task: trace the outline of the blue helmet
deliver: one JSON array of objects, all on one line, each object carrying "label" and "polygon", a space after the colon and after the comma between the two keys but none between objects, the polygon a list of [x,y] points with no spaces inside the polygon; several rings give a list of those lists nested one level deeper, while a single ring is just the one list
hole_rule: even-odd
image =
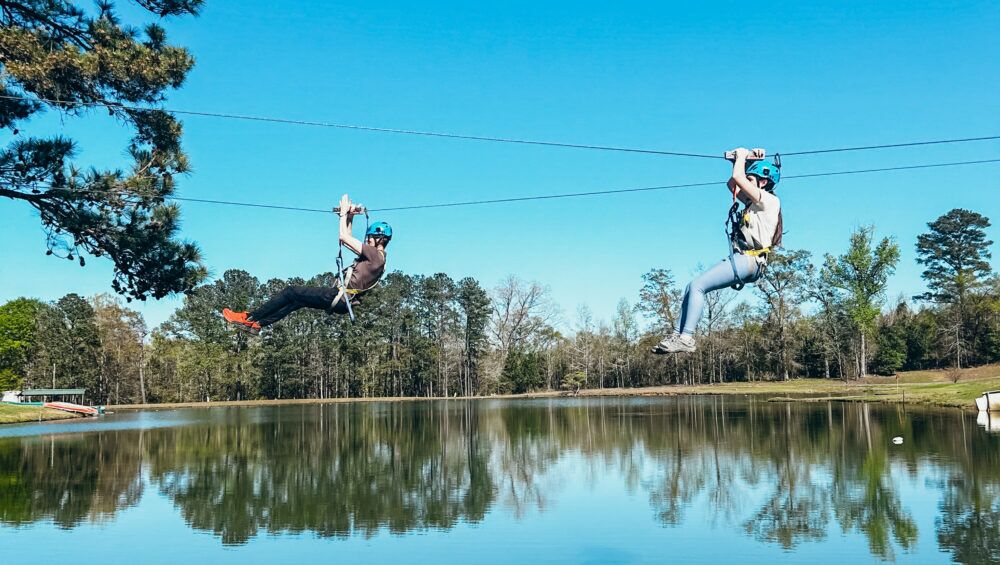
[{"label": "blue helmet", "polygon": [[366,233],[366,238],[371,237],[383,237],[387,240],[391,240],[392,236],[392,229],[390,225],[385,222],[379,221],[371,224]]},{"label": "blue helmet", "polygon": [[770,159],[752,161],[748,163],[745,171],[747,175],[753,175],[771,181],[771,189],[780,181],[780,166]]}]

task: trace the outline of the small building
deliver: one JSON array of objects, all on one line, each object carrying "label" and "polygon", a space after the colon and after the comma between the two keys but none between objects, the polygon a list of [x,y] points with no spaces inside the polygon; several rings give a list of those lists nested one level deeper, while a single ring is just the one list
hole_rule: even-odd
[{"label": "small building", "polygon": [[80,404],[84,403],[85,388],[75,388],[73,389],[27,389],[20,392],[19,397],[21,402],[50,402],[57,401],[74,402]]}]

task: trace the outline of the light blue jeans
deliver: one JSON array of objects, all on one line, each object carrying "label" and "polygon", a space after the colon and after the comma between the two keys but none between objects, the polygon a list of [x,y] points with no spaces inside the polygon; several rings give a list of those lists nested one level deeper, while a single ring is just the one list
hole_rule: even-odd
[{"label": "light blue jeans", "polygon": [[735,253],[704,272],[687,285],[683,298],[681,316],[677,328],[680,333],[693,335],[701,317],[705,304],[705,293],[714,291],[730,286],[739,282],[734,273],[734,268],[740,279],[745,283],[755,282],[759,277],[761,271],[755,258],[747,255]]}]

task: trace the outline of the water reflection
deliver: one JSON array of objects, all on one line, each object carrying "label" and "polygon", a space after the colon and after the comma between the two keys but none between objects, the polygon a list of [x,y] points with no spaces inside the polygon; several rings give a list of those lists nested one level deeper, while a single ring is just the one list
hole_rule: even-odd
[{"label": "water reflection", "polygon": [[42,520],[50,520],[61,528],[70,529],[84,522],[101,522],[113,519],[118,511],[137,504],[143,493],[144,485],[140,471],[143,450],[142,433],[134,434],[103,434],[94,436],[38,437],[0,441],[0,523],[18,526],[30,524]]},{"label": "water reflection", "polygon": [[[563,497],[566,485],[613,476],[623,494],[647,498],[653,520],[667,528],[711,528],[789,551],[806,542],[832,543],[841,534],[863,535],[873,556],[887,561],[914,550],[925,535],[957,562],[1000,562],[1000,435],[984,433],[973,416],[951,411],[932,411],[853,404],[786,404],[718,398],[408,403],[303,406],[191,411],[188,426],[0,440],[0,523],[15,527],[48,520],[64,529],[111,519],[146,496],[166,496],[191,528],[212,533],[224,544],[242,544],[262,534],[308,533],[323,537],[373,536],[384,531],[400,534],[430,529],[449,530],[459,523],[479,523],[494,510],[518,519],[532,512],[546,512]],[[903,501],[902,484],[938,499],[933,531],[919,531],[914,511]],[[696,510],[710,519],[703,525],[689,516]],[[904,446],[892,446],[891,437],[904,436]]]},{"label": "water reflection", "polygon": [[992,412],[979,412],[977,416],[977,424],[987,431],[995,433],[1000,433],[1000,413]]}]

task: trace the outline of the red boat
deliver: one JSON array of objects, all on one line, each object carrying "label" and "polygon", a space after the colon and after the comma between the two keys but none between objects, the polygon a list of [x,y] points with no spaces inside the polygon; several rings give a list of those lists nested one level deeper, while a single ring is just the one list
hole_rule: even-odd
[{"label": "red boat", "polygon": [[47,402],[42,405],[44,407],[92,416],[96,416],[100,413],[97,408],[66,402]]}]

